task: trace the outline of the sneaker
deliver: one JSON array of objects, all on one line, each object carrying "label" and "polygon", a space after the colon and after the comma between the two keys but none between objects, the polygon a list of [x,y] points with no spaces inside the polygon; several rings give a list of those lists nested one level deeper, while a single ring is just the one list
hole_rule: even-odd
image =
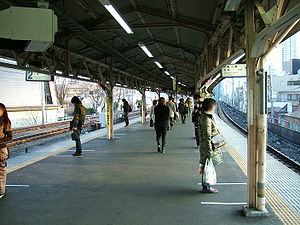
[{"label": "sneaker", "polygon": [[215,194],[218,193],[218,190],[213,188],[210,188],[210,190],[203,189],[202,192],[205,193],[211,193]]},{"label": "sneaker", "polygon": [[0,199],[4,197],[4,194],[0,194]]},{"label": "sneaker", "polygon": [[83,157],[83,154],[81,153],[73,153],[72,155],[76,157]]},{"label": "sneaker", "polygon": [[159,145],[157,148],[158,153],[159,152],[161,152],[161,149]]},{"label": "sneaker", "polygon": [[162,148],[162,153],[165,154],[166,152],[165,151],[165,147]]}]

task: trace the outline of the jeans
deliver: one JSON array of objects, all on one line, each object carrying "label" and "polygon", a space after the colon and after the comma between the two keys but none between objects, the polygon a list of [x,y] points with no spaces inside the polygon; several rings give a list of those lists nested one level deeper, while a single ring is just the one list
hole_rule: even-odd
[{"label": "jeans", "polygon": [[81,154],[82,153],[82,149],[80,137],[80,132],[78,132],[78,138],[75,139],[76,147],[76,152],[77,154]]},{"label": "jeans", "polygon": [[199,146],[199,131],[198,127],[195,126],[195,134],[197,146]]},{"label": "jeans", "polygon": [[8,155],[8,151],[6,147],[4,148],[0,148],[0,194],[5,194],[6,177],[6,170]]},{"label": "jeans", "polygon": [[127,127],[129,124],[128,113],[126,113],[128,112],[124,113],[124,120]]},{"label": "jeans", "polygon": [[182,124],[183,123],[185,123],[186,117],[187,115],[185,113],[181,113]]},{"label": "jeans", "polygon": [[208,190],[208,192],[211,188],[211,186],[205,185],[203,179],[204,174],[203,176],[204,172],[204,167],[203,165],[202,172],[203,170],[202,179],[202,186],[204,190]]},{"label": "jeans", "polygon": [[162,136],[162,147],[165,147],[166,141],[166,139],[167,127],[159,126],[157,126],[155,127],[156,131],[156,137],[157,145],[160,146],[160,139]]}]

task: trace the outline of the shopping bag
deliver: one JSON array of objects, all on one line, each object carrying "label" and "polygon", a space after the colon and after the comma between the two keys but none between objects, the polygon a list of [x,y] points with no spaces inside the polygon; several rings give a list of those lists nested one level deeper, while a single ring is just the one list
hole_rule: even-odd
[{"label": "shopping bag", "polygon": [[216,184],[217,182],[216,172],[214,167],[213,162],[211,158],[208,158],[206,161],[203,174],[203,181],[204,185],[208,186]]}]

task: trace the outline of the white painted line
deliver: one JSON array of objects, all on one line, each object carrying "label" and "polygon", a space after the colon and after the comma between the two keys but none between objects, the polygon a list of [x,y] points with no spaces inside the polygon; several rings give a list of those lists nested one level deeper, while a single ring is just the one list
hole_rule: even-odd
[{"label": "white painted line", "polygon": [[[223,186],[238,185],[247,185],[247,183],[218,183],[214,185],[211,186]],[[202,186],[202,183],[199,183],[197,184]]]},{"label": "white painted line", "polygon": [[4,185],[7,187],[29,187],[29,185]]},{"label": "white painted line", "polygon": [[[96,150],[81,150],[84,152],[94,152]],[[75,150],[68,150],[68,152],[75,152]]]},{"label": "white painted line", "polygon": [[238,202],[234,203],[230,202],[232,203],[228,202],[201,202],[201,205],[231,205],[229,206],[236,205],[247,205],[247,203],[245,202]]}]

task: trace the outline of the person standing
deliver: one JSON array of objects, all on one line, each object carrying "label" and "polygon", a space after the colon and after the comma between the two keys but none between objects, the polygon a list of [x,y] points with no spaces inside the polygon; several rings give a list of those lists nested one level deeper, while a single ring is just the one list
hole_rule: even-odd
[{"label": "person standing", "polygon": [[125,127],[128,127],[129,125],[129,119],[128,115],[132,110],[129,104],[126,100],[127,99],[122,99],[123,105],[124,115]]},{"label": "person standing", "polygon": [[12,132],[11,123],[8,117],[8,115],[7,110],[4,104],[0,103],[0,199],[4,196],[5,192],[6,178],[6,174],[7,160],[9,156],[9,154],[7,146],[7,142],[11,141],[12,139]]},{"label": "person standing", "polygon": [[[217,128],[216,122],[213,115],[215,111],[216,107],[216,102],[214,99],[210,98],[206,98],[203,102],[202,107],[202,111],[199,118],[199,123],[200,151],[199,170],[199,174],[203,174],[204,169],[205,169],[205,164],[207,159],[212,157],[213,151],[214,151],[212,143],[212,137],[218,134],[219,132]],[[203,188],[202,192],[207,193],[216,193],[219,191],[218,190],[204,184],[203,179],[203,175],[202,176],[202,184]]]},{"label": "person standing", "polygon": [[[157,104],[157,100],[153,100],[153,105],[151,106],[150,113],[150,123],[153,123],[154,123],[155,119],[154,108],[155,108]],[[152,119],[152,122],[151,121]]]},{"label": "person standing", "polygon": [[200,109],[198,104],[196,104],[192,113],[192,122],[194,125],[195,135],[197,148],[199,148],[199,143],[200,145],[199,138],[199,126],[198,122],[200,114]]},{"label": "person standing", "polygon": [[74,106],[74,111],[73,115],[74,115],[72,122],[72,127],[74,135],[75,136],[74,139],[76,143],[76,152],[71,155],[76,156],[83,156],[82,152],[82,148],[81,144],[80,135],[84,124],[86,113],[86,109],[82,104],[82,103],[78,97],[74,96],[71,100],[71,102]]},{"label": "person standing", "polygon": [[187,107],[184,101],[184,99],[180,99],[179,105],[178,109],[179,107],[179,112],[181,117],[182,123],[183,124],[187,123],[185,122],[188,111]]},{"label": "person standing", "polygon": [[[155,115],[155,125],[156,135],[157,147],[157,151],[160,152],[165,153],[166,140],[166,136],[169,120],[169,114],[170,116],[169,108],[170,107],[166,106],[166,102],[164,98],[160,96],[158,104],[154,109]],[[162,136],[162,150],[160,144],[160,139]]]},{"label": "person standing", "polygon": [[173,103],[174,99],[171,95],[169,98],[169,102],[168,100],[167,105],[169,108],[170,115],[169,113],[169,115],[170,119],[169,117],[170,121],[170,129],[172,129],[174,124],[175,119],[174,119],[176,112],[176,106],[174,102]]},{"label": "person standing", "polygon": [[189,96],[186,101],[186,104],[188,108],[188,116],[191,116],[192,109],[193,107],[192,100]]}]

